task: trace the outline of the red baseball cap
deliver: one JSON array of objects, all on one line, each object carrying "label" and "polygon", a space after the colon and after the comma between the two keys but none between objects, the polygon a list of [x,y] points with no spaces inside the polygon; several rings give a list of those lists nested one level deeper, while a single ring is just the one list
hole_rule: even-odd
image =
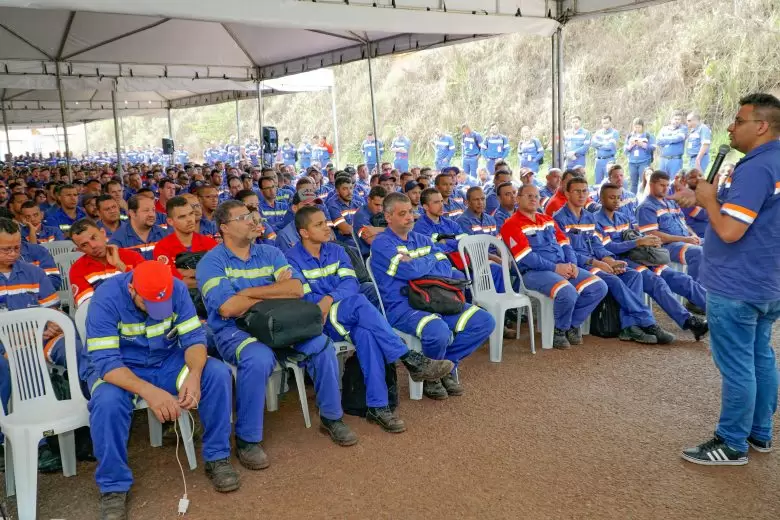
[{"label": "red baseball cap", "polygon": [[157,261],[149,260],[138,265],[133,269],[132,286],[144,302],[148,315],[154,320],[163,320],[173,315],[173,275],[170,267]]}]

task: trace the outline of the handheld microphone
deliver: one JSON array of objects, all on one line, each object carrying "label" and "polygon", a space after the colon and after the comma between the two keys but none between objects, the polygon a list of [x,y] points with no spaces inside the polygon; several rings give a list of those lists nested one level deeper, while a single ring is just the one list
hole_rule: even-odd
[{"label": "handheld microphone", "polygon": [[731,150],[730,146],[724,144],[719,147],[717,155],[713,162],[707,177],[707,182],[711,184],[714,182],[715,177],[720,169],[724,160],[726,156]]}]

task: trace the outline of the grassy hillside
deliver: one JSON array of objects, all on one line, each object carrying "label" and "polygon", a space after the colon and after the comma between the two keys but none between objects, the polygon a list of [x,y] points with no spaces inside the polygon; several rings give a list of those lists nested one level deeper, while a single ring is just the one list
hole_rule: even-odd
[{"label": "grassy hillside", "polygon": [[[725,131],[741,94],[759,90],[780,93],[780,3],[776,0],[684,0],[618,15],[569,23],[564,30],[565,110],[567,116],[580,114],[587,129],[597,129],[601,115],[609,112],[623,135],[634,117],[643,117],[653,132],[666,121],[672,109],[697,110],[712,127],[719,142],[725,139]],[[395,126],[401,126],[413,142],[412,163],[431,163],[432,151],[427,143],[436,127],[455,135],[464,121],[481,132],[493,121],[510,137],[514,148],[522,126],[528,124],[545,144],[549,141],[551,124],[550,39],[509,35],[461,45],[377,59],[373,62],[379,134],[386,142],[393,138]],[[360,161],[359,145],[372,124],[366,62],[335,67],[341,164]],[[293,94],[265,100],[265,121],[296,142],[303,136],[318,133],[334,136],[329,92]],[[224,140],[235,133],[235,103],[173,112],[176,142],[194,152],[212,140]],[[155,142],[168,131],[166,119],[127,118],[124,123],[125,144]],[[90,148],[94,150],[113,147],[113,127],[110,121],[90,124]],[[240,104],[241,136],[257,135],[257,102],[243,100]],[[79,138],[75,135],[74,149],[79,151]]]}]

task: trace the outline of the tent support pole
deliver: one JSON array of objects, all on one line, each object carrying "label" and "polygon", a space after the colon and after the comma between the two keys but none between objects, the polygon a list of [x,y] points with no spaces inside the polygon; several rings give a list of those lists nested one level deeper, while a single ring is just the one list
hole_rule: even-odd
[{"label": "tent support pole", "polygon": [[367,42],[367,57],[369,81],[371,106],[372,108],[372,116],[373,130],[376,154],[377,166],[377,170],[381,166],[381,162],[379,146],[379,138],[377,130],[377,119],[374,88],[371,52],[371,46],[370,42]]},{"label": "tent support pole", "polygon": [[559,161],[559,149],[561,145],[560,136],[560,129],[558,128],[557,107],[557,94],[556,71],[557,62],[556,61],[556,34],[551,35],[551,116],[552,120],[551,123],[552,156],[551,161],[552,167],[561,168]]},{"label": "tent support pole", "polygon": [[88,157],[89,155],[89,150],[88,135],[86,121],[83,121],[83,126],[85,142],[85,152]]},{"label": "tent support pole", "polygon": [[114,126],[115,140],[118,168],[116,169],[123,186],[124,186],[123,175],[123,167],[121,158],[119,121],[117,116],[116,101],[116,92],[112,88],[111,93],[112,109]]},{"label": "tent support pole", "polygon": [[6,141],[7,148],[7,152],[10,156],[11,152],[10,141],[10,136],[7,121],[5,105],[4,103],[0,103],[0,108],[2,108],[2,113],[3,123]]},{"label": "tent support pole", "polygon": [[336,97],[335,88],[335,84],[330,87],[331,93],[332,111],[334,134],[334,145],[335,163],[336,171],[340,169],[339,143],[339,139],[337,119]]},{"label": "tent support pole", "polygon": [[60,69],[60,62],[56,61],[56,81],[60,105],[61,117],[63,126],[63,130],[65,149],[65,155],[67,174],[70,182],[72,183],[72,173],[70,159],[70,152],[66,122],[65,113],[65,104],[62,91],[62,85]]},{"label": "tent support pole", "polygon": [[173,140],[173,133],[172,114],[172,110],[169,105],[167,109],[167,121],[168,125],[169,139]]},{"label": "tent support pole", "polygon": [[262,81],[258,76],[258,81],[256,85],[257,91],[258,122],[258,141],[260,148],[259,155],[260,153],[260,163],[261,169],[264,165],[264,158],[265,154],[263,132],[263,110],[262,87]]},{"label": "tent support pole", "polygon": [[558,160],[560,167],[562,167],[564,155],[563,150],[563,145],[564,141],[563,137],[564,131],[564,74],[563,51],[563,38],[562,25],[556,31],[557,39],[556,56],[557,68],[557,101],[557,124],[559,133]]},{"label": "tent support pole", "polygon": [[235,101],[235,106],[236,128],[236,142],[239,149],[239,163],[240,161],[240,149],[241,145],[240,144],[241,140],[240,131],[240,127],[239,106],[239,102],[237,98]]}]

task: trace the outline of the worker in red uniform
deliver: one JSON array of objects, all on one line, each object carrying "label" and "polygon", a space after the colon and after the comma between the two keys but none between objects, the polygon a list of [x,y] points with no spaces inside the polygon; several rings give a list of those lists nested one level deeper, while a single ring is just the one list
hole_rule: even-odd
[{"label": "worker in red uniform", "polygon": [[195,232],[196,223],[195,212],[191,204],[185,197],[177,196],[168,200],[166,206],[168,226],[174,232],[157,242],[154,249],[153,258],[162,263],[170,266],[174,276],[184,281],[189,289],[197,288],[194,269],[178,269],[175,265],[176,256],[184,252],[206,252],[217,246],[217,242],[212,238]]},{"label": "worker in red uniform", "polygon": [[99,228],[96,222],[88,218],[82,218],[74,223],[70,231],[71,239],[79,252],[85,253],[71,267],[68,274],[75,304],[77,307],[92,296],[98,285],[107,279],[131,270],[137,265],[144,261],[143,257],[135,251],[108,244],[108,239],[104,230]]}]

